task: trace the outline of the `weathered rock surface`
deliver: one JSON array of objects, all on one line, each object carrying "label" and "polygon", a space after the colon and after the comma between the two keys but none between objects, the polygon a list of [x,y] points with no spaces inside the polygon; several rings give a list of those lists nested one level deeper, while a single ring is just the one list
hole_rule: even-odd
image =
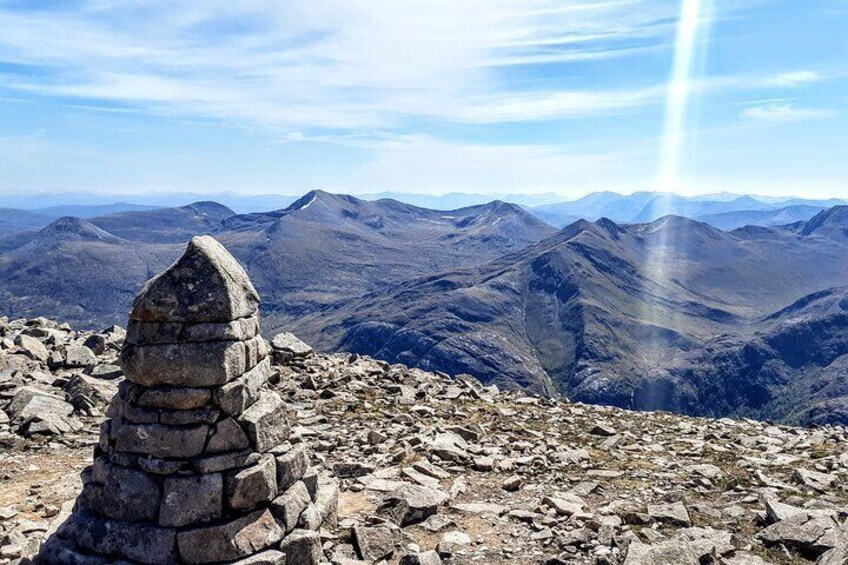
[{"label": "weathered rock surface", "polygon": [[483,386],[468,377],[453,378],[356,356],[318,354],[282,365],[280,388],[290,409],[292,439],[313,438],[313,450],[341,479],[339,535],[323,546],[332,563],[520,563],[618,565],[750,564],[793,565],[838,559],[848,512],[848,433],[840,426],[811,429],[792,428],[748,420],[703,420],[657,412],[643,413],[543,399]]},{"label": "weathered rock surface", "polygon": [[[320,500],[317,473],[312,496],[304,480],[310,457],[302,437],[296,446],[285,442],[290,432],[285,402],[277,391],[271,390],[268,346],[258,334],[258,297],[240,265],[216,242],[209,237],[193,239],[184,256],[143,288],[130,315],[131,339],[123,344],[120,359],[125,378],[109,407],[96,444],[94,464],[82,472],[83,489],[72,512],[47,540],[35,561],[47,565],[142,563],[150,565],[232,563],[317,565],[323,556],[317,530],[325,523],[335,526],[339,489],[330,491],[336,500]],[[8,407],[14,422],[32,424],[35,417],[68,418],[77,404],[88,407],[86,402],[67,403],[34,387],[21,387]],[[64,367],[89,367],[95,353],[86,346],[66,347]],[[76,376],[68,381],[77,397],[95,396],[96,386]],[[88,336],[85,340],[105,352],[106,342]]]},{"label": "weathered rock surface", "polygon": [[245,271],[220,243],[208,236],[198,236],[191,240],[184,255],[164,272],[148,281],[134,301],[130,320],[144,322],[185,323],[228,323],[253,316],[258,308],[259,298]]},{"label": "weathered rock surface", "polygon": [[[79,429],[25,436],[9,405],[22,388],[32,387],[61,401],[74,374],[92,379],[98,366],[115,363],[121,341],[99,331],[108,344],[92,368],[75,368],[36,361],[15,345],[16,334],[41,335],[49,358],[91,337],[46,320],[33,321],[6,321],[0,362],[0,421],[0,490],[0,514],[0,565],[24,563],[51,537],[43,552],[49,564],[111,565],[156,562],[156,557],[133,546],[140,539],[176,562],[222,562],[252,564],[329,562],[335,565],[443,563],[618,565],[709,563],[715,565],[847,565],[848,432],[844,427],[794,428],[750,420],[704,420],[657,412],[643,413],[538,398],[485,386],[466,376],[449,377],[351,355],[268,356],[260,380],[225,396],[222,389],[251,380],[244,374],[219,387],[144,386],[116,378],[128,418],[153,420],[136,426],[162,426],[184,412],[179,429],[208,426],[208,439],[199,457],[149,457],[142,453],[117,451],[111,442],[113,421],[98,427],[105,411],[102,398],[93,399],[101,417],[66,400]],[[72,541],[81,535],[85,544],[109,549],[107,558]],[[94,465],[80,475],[91,457],[91,447],[102,438]],[[254,446],[260,438],[276,444],[263,453]],[[124,504],[142,493],[154,493],[138,504]],[[238,342],[233,333],[206,333]],[[74,514],[69,503],[80,494]],[[103,501],[114,502],[107,513]]]}]

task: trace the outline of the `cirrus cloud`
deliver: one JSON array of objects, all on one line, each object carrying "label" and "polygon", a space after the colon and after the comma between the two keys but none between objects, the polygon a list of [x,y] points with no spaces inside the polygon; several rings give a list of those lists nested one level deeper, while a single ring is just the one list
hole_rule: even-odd
[{"label": "cirrus cloud", "polygon": [[800,108],[788,103],[776,103],[767,105],[750,107],[744,110],[739,115],[745,119],[764,122],[793,122],[825,119],[834,117],[836,113],[830,110],[804,108]]}]

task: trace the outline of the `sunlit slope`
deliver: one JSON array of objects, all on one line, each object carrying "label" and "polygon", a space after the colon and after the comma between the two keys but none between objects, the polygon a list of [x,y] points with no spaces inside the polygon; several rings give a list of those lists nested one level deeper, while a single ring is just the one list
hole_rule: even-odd
[{"label": "sunlit slope", "polygon": [[391,200],[370,202],[351,197],[314,191],[284,210],[260,214],[234,215],[228,208],[208,201],[183,207],[114,214],[89,220],[70,218],[59,220],[40,231],[30,231],[0,237],[0,316],[51,316],[84,327],[100,327],[124,319],[133,295],[145,280],[174,260],[190,235],[211,233],[229,248],[246,267],[263,296],[264,321],[269,331],[329,304],[345,303],[364,293],[389,286],[411,278],[484,262],[544,239],[557,231],[515,205],[500,202],[443,212],[419,208]]},{"label": "sunlit slope", "polygon": [[[848,246],[833,224],[841,214],[830,212],[830,222],[812,221],[813,232],[801,225],[775,229],[758,228],[726,233],[694,221],[671,217],[648,224],[621,227],[606,219],[595,223],[580,221],[538,244],[485,265],[406,283],[386,292],[369,295],[345,307],[300,321],[294,328],[328,349],[347,349],[448,372],[467,372],[507,386],[526,386],[543,393],[561,392],[579,400],[642,408],[664,408],[697,413],[763,410],[766,403],[743,396],[711,399],[700,381],[716,380],[698,376],[709,363],[711,344],[722,338],[738,348],[756,339],[756,331],[776,331],[769,315],[815,291],[848,282]],[[660,275],[647,268],[660,242],[666,242],[664,269]],[[774,382],[765,387],[776,397],[786,382]],[[745,378],[728,372],[722,379]],[[806,318],[820,317],[811,309]]]}]

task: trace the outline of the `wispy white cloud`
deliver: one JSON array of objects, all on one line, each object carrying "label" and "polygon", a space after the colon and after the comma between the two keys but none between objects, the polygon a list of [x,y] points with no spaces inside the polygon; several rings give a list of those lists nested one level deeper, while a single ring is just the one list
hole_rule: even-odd
[{"label": "wispy white cloud", "polygon": [[[89,0],[49,10],[0,8],[0,62],[13,62],[23,71],[0,75],[0,87],[33,93],[123,104],[162,114],[187,117],[206,117],[288,129],[330,128],[347,129],[389,127],[404,120],[424,117],[473,122],[530,120],[616,110],[654,101],[640,88],[629,90],[602,84],[593,92],[569,86],[567,77],[542,87],[515,83],[500,68],[629,57],[667,44],[674,1],[502,0],[308,0],[231,2],[208,0],[201,3],[154,0]],[[519,111],[521,100],[529,103]]]},{"label": "wispy white cloud", "polygon": [[[680,0],[202,0],[76,0],[72,2],[0,2],[0,97],[38,106],[44,97],[62,102],[61,120],[40,139],[22,140],[21,151],[31,156],[32,168],[14,173],[21,161],[0,157],[2,187],[96,185],[106,191],[118,179],[140,191],[158,187],[259,187],[272,192],[285,182],[292,192],[318,184],[356,191],[403,188],[441,192],[456,189],[489,191],[651,188],[659,126]],[[810,87],[806,104],[839,107],[835,98],[815,95],[838,87],[839,63],[812,57],[808,65],[780,67],[784,53],[768,41],[756,44],[775,58],[742,58],[726,43],[714,53],[723,60],[696,78],[690,88],[703,99],[705,116],[719,105],[744,104],[739,121],[740,107],[722,111],[719,125],[767,134],[758,123],[824,119],[835,113],[792,105],[788,88]],[[719,22],[749,7],[745,17],[770,17],[765,0],[740,0],[715,4]],[[144,135],[97,139],[95,135],[78,135],[79,125],[125,132],[137,127]],[[211,142],[192,146],[198,134],[177,135],[184,124],[201,125]],[[29,119],[0,126],[0,135],[42,126]],[[624,115],[618,127],[583,120]],[[755,61],[783,73],[746,68]],[[769,153],[770,139],[748,143]],[[731,29],[718,40],[733,42]],[[5,149],[20,142],[0,139]],[[169,120],[146,120],[150,113]]]},{"label": "wispy white cloud", "polygon": [[775,86],[794,87],[817,82],[823,79],[820,74],[814,71],[808,70],[800,70],[787,72],[771,77],[769,82]]},{"label": "wispy white cloud", "polygon": [[821,109],[800,108],[788,103],[775,103],[762,106],[756,106],[744,109],[740,114],[740,117],[750,120],[769,122],[794,122],[825,119],[833,117],[837,115],[834,111]]},{"label": "wispy white cloud", "polygon": [[496,123],[539,120],[568,117],[573,118],[586,118],[620,113],[633,108],[661,102],[665,91],[665,86],[660,86],[626,90],[576,90],[496,95],[480,97],[453,108],[445,109],[445,114],[457,121],[477,123]]}]

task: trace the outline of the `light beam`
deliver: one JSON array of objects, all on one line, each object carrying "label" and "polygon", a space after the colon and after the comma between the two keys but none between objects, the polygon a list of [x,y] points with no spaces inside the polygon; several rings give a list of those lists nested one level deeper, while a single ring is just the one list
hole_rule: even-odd
[{"label": "light beam", "polygon": [[[671,205],[672,193],[683,194],[690,192],[684,185],[683,162],[688,134],[687,125],[697,71],[702,66],[704,49],[698,49],[700,40],[706,36],[711,20],[711,0],[681,0],[680,15],[676,35],[672,67],[667,90],[664,124],[655,183],[660,195],[654,202],[653,217],[663,218],[672,212]],[[689,244],[685,229],[680,230],[668,218],[657,220],[653,226],[642,233],[645,247],[645,274],[640,322],[646,330],[646,336],[642,351],[644,366],[656,370],[663,366],[662,355],[669,350],[661,344],[663,332],[653,330],[662,327],[675,329],[679,322],[673,309],[675,286],[671,281],[679,275],[680,266],[675,264],[680,252]],[[643,392],[650,404],[654,393],[661,394],[650,389]]]},{"label": "light beam", "polygon": [[680,16],[676,36],[672,71],[666,97],[665,123],[663,133],[656,187],[663,192],[685,192],[681,179],[682,158],[692,86],[695,79],[693,75],[697,43],[701,35],[705,34],[710,23],[710,0],[682,0]]}]

